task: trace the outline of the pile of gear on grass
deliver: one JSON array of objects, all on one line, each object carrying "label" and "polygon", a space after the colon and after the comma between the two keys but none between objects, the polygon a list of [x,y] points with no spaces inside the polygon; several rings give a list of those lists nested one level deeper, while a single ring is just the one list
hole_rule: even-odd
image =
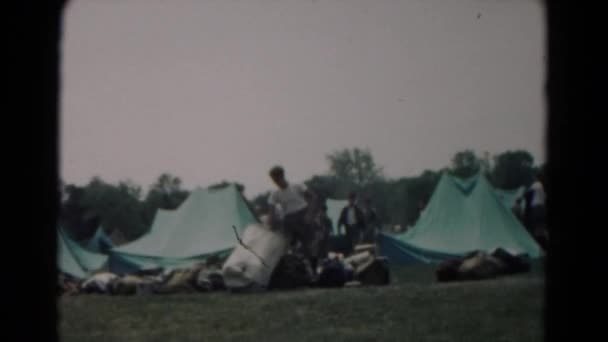
[{"label": "pile of gear on grass", "polygon": [[491,279],[503,276],[529,272],[531,268],[530,260],[526,254],[513,254],[502,248],[498,248],[490,253],[478,250],[466,254],[460,257],[449,258],[438,265],[435,273],[437,281],[442,282],[480,280]]},{"label": "pile of gear on grass", "polygon": [[223,260],[215,258],[185,268],[173,269],[147,269],[128,274],[120,275],[105,271],[100,271],[85,279],[77,279],[62,273],[59,278],[58,291],[63,295],[89,294],[132,295],[187,293],[220,291],[241,292],[254,292],[268,290],[280,290],[302,288],[328,288],[382,285],[390,284],[390,277],[387,259],[378,255],[376,244],[358,244],[351,252],[341,253],[332,251],[318,243],[313,247],[315,255],[321,256],[315,271],[310,260],[301,251],[301,244],[295,243],[282,229],[273,227],[269,217],[262,217],[261,223],[251,224],[244,229],[242,237],[235,233],[238,244],[229,256]]}]

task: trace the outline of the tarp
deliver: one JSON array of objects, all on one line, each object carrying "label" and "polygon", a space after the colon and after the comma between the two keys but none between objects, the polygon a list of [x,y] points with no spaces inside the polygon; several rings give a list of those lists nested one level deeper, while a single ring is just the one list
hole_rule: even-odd
[{"label": "tarp", "polygon": [[475,250],[481,250],[490,252],[499,247],[515,254],[525,253],[532,258],[539,257],[542,253],[540,247],[510,210],[503,200],[498,197],[496,191],[482,174],[467,179],[461,180],[444,173],[437,186],[427,206],[414,226],[405,233],[394,235],[383,233],[379,235],[380,250],[395,264],[406,264],[412,262],[433,262],[440,261],[452,256],[459,256]]},{"label": "tarp", "polygon": [[76,278],[85,278],[93,272],[99,270],[106,264],[108,257],[105,255],[87,251],[76,242],[69,238],[63,230],[60,227],[57,232],[58,248],[58,255],[57,260],[59,270]]},{"label": "tarp", "polygon": [[115,246],[109,236],[105,233],[104,229],[100,226],[95,233],[92,238],[87,241],[84,245],[86,249],[93,252],[100,253],[104,253]]},{"label": "tarp", "polygon": [[173,211],[159,210],[149,232],[132,243],[113,248],[110,253],[110,269],[116,273],[126,273],[141,269],[161,267],[167,269],[186,266],[202,261],[211,256],[226,255],[230,252],[237,242],[232,226],[236,226],[240,233],[245,226],[257,222],[255,217],[248,207],[243,197],[234,184],[230,184],[225,187],[212,189],[196,188],[177,210]]}]

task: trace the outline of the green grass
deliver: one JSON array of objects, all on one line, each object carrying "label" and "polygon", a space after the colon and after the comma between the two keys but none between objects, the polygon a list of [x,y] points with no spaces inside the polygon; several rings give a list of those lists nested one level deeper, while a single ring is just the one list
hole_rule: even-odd
[{"label": "green grass", "polygon": [[538,266],[529,274],[507,277],[488,281],[441,284],[434,282],[433,268],[422,266],[393,270],[393,284],[383,287],[328,289],[311,289],[248,294],[210,293],[120,297],[96,295],[65,297],[60,300],[62,341],[341,341],[541,341],[543,337],[542,315],[544,281]]}]

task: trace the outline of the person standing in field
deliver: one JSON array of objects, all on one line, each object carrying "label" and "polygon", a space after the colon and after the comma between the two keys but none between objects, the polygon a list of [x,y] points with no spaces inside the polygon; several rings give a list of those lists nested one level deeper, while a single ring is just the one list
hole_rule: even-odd
[{"label": "person standing in field", "polygon": [[539,171],[534,182],[530,187],[528,191],[528,202],[526,206],[527,212],[527,225],[529,228],[530,232],[544,248],[547,239],[546,218],[546,210],[545,206],[546,198],[545,189],[543,183],[543,174]]},{"label": "person standing in field", "polygon": [[311,209],[317,196],[303,184],[290,184],[286,179],[284,169],[280,166],[275,166],[269,172],[270,177],[277,187],[275,191],[270,194],[268,201],[272,213],[271,216],[273,221],[277,221],[281,224],[283,229],[288,235],[294,243],[299,243],[302,254],[309,260],[314,271],[316,268],[317,261],[313,254],[313,246],[315,234],[315,226],[311,214]]},{"label": "person standing in field", "polygon": [[341,231],[340,228],[344,225],[346,234],[349,244],[349,251],[352,251],[357,244],[361,242],[361,235],[365,228],[365,218],[363,212],[356,204],[357,194],[353,192],[349,194],[348,205],[343,208],[340,215],[337,225],[338,235]]},{"label": "person standing in field", "polygon": [[323,259],[327,257],[329,250],[329,238],[330,234],[333,229],[333,224],[331,220],[327,214],[327,208],[326,204],[322,204],[316,219],[316,224],[318,228],[316,231],[316,246],[317,252],[316,256],[321,259]]},{"label": "person standing in field", "polygon": [[364,216],[365,226],[365,230],[363,236],[363,241],[367,243],[374,243],[376,236],[378,228],[378,221],[377,212],[373,206],[369,197],[365,197],[363,206],[362,211]]}]

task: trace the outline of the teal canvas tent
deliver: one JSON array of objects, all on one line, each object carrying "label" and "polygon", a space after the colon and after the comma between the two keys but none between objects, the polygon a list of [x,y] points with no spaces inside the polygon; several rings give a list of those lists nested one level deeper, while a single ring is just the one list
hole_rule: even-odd
[{"label": "teal canvas tent", "polygon": [[58,252],[57,263],[60,271],[76,278],[82,279],[105,266],[108,258],[106,255],[91,252],[86,250],[76,242],[69,238],[65,232],[60,227],[57,232]]},{"label": "teal canvas tent", "polygon": [[496,191],[483,175],[479,174],[463,181],[444,172],[427,206],[414,226],[405,233],[394,235],[381,233],[378,241],[382,254],[386,255],[393,264],[405,264],[417,262],[437,262],[450,257],[459,256],[475,250],[492,251],[497,248],[502,248],[514,254],[526,254],[532,258],[538,258],[542,253],[539,246],[513,214],[505,201],[498,196]]},{"label": "teal canvas tent", "polygon": [[326,205],[328,209],[327,212],[328,217],[331,219],[332,223],[333,231],[332,229],[332,234],[337,235],[337,226],[340,214],[343,208],[347,206],[348,202],[347,200],[327,199],[326,201]]},{"label": "teal canvas tent", "polygon": [[84,245],[86,249],[93,252],[100,253],[104,253],[115,246],[109,236],[107,235],[102,227],[99,227],[96,231],[92,238],[87,241]]},{"label": "teal canvas tent", "polygon": [[190,265],[204,260],[211,256],[224,255],[230,252],[237,243],[233,225],[240,231],[246,226],[257,221],[238,189],[233,183],[224,187],[211,189],[196,188],[184,202],[175,211],[159,210],[148,233],[133,242],[114,248],[110,251],[110,269],[116,273],[127,273],[142,269],[157,268],[163,268],[168,269]]}]

